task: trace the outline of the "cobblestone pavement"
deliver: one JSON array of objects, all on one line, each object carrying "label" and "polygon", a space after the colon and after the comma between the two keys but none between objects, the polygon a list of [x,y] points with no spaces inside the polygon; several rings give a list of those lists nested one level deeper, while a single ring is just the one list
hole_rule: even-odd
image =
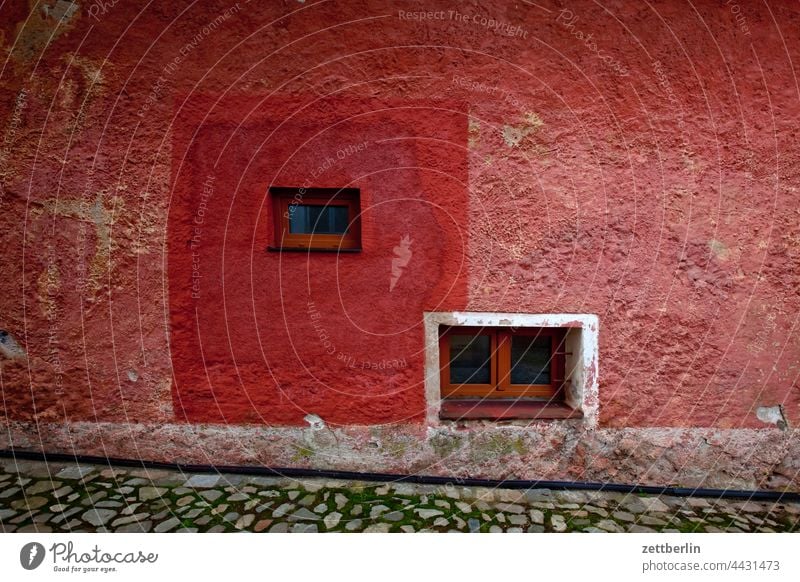
[{"label": "cobblestone pavement", "polygon": [[5,532],[221,532],[225,531],[282,532],[621,532],[780,532],[800,530],[800,503],[762,502],[578,491],[517,490],[387,483],[376,483],[217,474],[187,474],[175,471],[134,469],[92,465],[60,464],[0,459],[0,524]]}]

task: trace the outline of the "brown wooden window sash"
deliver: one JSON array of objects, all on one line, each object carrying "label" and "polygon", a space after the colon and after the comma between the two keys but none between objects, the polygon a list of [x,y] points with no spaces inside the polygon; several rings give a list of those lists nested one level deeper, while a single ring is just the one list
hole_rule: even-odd
[{"label": "brown wooden window sash", "polygon": [[[331,188],[303,188],[271,187],[269,191],[273,201],[272,207],[274,216],[275,248],[279,250],[357,250],[361,249],[360,193],[358,189],[350,188],[341,189]],[[289,216],[300,206],[343,206],[347,207],[347,229],[344,234],[326,233],[291,233]]]},{"label": "brown wooden window sash", "polygon": [[[454,396],[481,396],[493,391],[497,383],[497,358],[493,357],[497,350],[497,334],[484,328],[462,327],[449,329],[451,330],[440,335],[439,345],[442,397]],[[454,335],[488,336],[490,340],[489,348],[491,356],[489,361],[490,367],[490,375],[489,382],[484,384],[451,384],[450,379],[451,375],[450,364],[451,357],[450,350],[450,338]]]},{"label": "brown wooden window sash", "polygon": [[[522,329],[466,327],[449,327],[441,332],[439,342],[441,394],[443,398],[538,398],[552,400],[563,400],[564,396],[565,370],[565,355],[564,343],[566,331],[559,328],[526,328]],[[488,383],[451,382],[451,340],[452,336],[489,336],[489,358],[490,375]],[[548,338],[550,344],[549,365],[549,384],[521,384],[512,382],[511,352],[511,341],[516,337]]]}]

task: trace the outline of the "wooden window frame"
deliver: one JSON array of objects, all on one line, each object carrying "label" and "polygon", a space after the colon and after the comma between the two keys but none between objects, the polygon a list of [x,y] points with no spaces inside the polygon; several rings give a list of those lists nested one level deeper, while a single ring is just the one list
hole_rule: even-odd
[{"label": "wooden window frame", "polygon": [[[360,190],[355,188],[305,188],[271,187],[268,192],[272,198],[275,237],[274,246],[269,250],[346,251],[361,251]],[[310,234],[290,233],[289,220],[293,207],[299,205],[348,206],[348,228],[346,234]]]},{"label": "wooden window frame", "polygon": [[[565,366],[566,355],[565,346],[566,330],[562,328],[533,327],[529,328],[445,326],[444,326],[439,335],[440,379],[441,393],[442,399],[466,398],[544,399],[550,401],[564,401]],[[450,384],[450,342],[449,338],[454,335],[488,335],[490,339],[490,356],[491,384]],[[511,343],[512,338],[525,336],[546,337],[551,338],[550,363],[550,384],[514,384],[510,383]]]}]

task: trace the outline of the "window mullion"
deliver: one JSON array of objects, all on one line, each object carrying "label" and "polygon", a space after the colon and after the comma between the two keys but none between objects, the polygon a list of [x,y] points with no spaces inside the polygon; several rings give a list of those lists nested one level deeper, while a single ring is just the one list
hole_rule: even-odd
[{"label": "window mullion", "polygon": [[495,358],[498,370],[498,375],[495,384],[497,390],[508,390],[510,383],[510,334],[505,331],[497,331],[498,348]]}]

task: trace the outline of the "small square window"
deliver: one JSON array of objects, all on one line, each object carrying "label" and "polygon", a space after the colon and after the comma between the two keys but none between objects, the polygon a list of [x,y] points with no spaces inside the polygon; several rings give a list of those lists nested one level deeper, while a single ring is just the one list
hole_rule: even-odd
[{"label": "small square window", "polygon": [[275,243],[271,250],[296,250],[355,251],[361,249],[360,204],[360,190],[352,188],[300,188],[272,187],[269,191],[273,201],[275,236]]}]

